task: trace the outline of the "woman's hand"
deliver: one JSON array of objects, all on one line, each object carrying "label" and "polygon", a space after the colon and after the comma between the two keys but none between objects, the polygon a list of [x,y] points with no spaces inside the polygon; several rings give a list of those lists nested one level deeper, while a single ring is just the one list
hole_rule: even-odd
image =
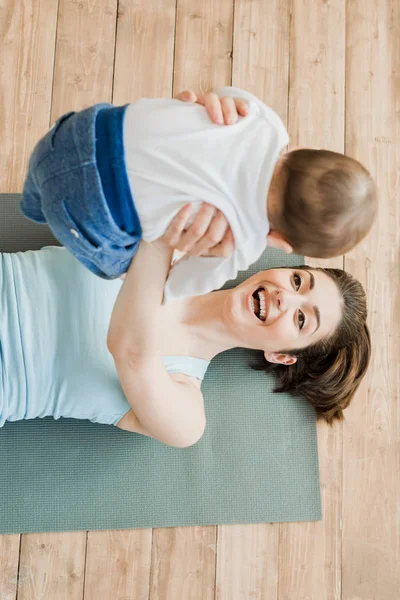
[{"label": "woman's hand", "polygon": [[239,116],[246,116],[248,113],[248,105],[247,101],[241,98],[219,97],[215,92],[197,93],[190,91],[182,91],[175,98],[184,102],[198,103],[205,107],[211,120],[217,124],[224,125],[231,125],[237,122]]},{"label": "woman's hand", "polygon": [[213,206],[204,202],[193,222],[190,226],[187,225],[192,213],[192,204],[187,204],[181,209],[171,222],[164,235],[163,239],[170,247],[190,256],[203,256],[228,257],[232,254],[234,247],[234,238],[228,222],[224,214]]}]

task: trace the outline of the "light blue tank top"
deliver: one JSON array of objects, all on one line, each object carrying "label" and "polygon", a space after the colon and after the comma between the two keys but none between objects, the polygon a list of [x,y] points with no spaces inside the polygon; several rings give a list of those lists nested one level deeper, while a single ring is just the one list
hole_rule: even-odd
[{"label": "light blue tank top", "polygon": [[[55,418],[66,417],[89,420],[93,422],[115,425],[131,409],[119,383],[113,359],[107,348],[106,341],[111,312],[121,284],[121,280],[106,281],[91,274],[63,248],[49,247],[39,251],[0,255],[0,427],[7,420],[12,421],[50,416]],[[182,356],[163,357],[167,372],[180,372],[202,380],[209,363],[205,360]]]}]

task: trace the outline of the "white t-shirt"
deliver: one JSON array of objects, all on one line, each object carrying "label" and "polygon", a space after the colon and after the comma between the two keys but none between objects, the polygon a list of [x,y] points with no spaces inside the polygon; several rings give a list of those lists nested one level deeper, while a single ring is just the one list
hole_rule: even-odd
[{"label": "white t-shirt", "polygon": [[227,126],[212,123],[204,107],[171,99],[142,99],[128,106],[124,121],[124,142],[127,173],[144,240],[153,241],[163,234],[173,218],[186,203],[192,203],[197,211],[204,201],[223,211],[231,227],[235,242],[234,252],[230,258],[184,256],[172,266],[163,294],[165,302],[178,297],[200,295],[219,288],[227,281],[236,277],[238,271],[246,269],[259,258],[265,247],[269,226],[267,215],[267,196],[272,175],[281,150],[288,144],[288,134],[278,115],[254,96],[240,89],[227,87],[217,91],[219,95],[245,98],[249,103],[249,114],[240,118],[236,124]]}]

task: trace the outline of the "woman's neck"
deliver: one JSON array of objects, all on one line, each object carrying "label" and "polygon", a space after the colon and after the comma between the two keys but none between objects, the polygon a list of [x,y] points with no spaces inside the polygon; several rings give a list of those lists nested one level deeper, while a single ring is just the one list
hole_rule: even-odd
[{"label": "woman's neck", "polygon": [[225,324],[224,315],[224,307],[227,291],[221,290],[201,296],[180,299],[172,302],[163,307],[168,324],[174,326],[175,345],[181,345],[188,354],[209,360],[218,354],[237,345]]}]

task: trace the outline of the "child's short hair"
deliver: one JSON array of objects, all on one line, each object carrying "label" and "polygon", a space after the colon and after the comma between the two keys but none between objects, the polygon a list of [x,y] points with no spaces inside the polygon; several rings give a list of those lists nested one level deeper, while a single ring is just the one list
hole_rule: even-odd
[{"label": "child's short hair", "polygon": [[324,150],[302,149],[286,153],[283,163],[285,186],[280,216],[274,226],[292,246],[295,252],[309,257],[328,258],[344,254],[353,248],[370,230],[376,211],[376,190],[374,182],[368,171],[356,160],[335,152]]}]

